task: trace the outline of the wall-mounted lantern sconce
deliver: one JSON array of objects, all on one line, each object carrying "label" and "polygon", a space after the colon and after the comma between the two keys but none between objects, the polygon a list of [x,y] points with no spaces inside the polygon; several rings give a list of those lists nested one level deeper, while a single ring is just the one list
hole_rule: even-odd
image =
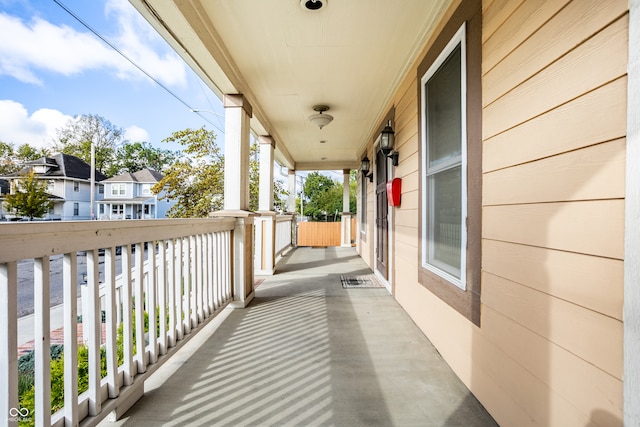
[{"label": "wall-mounted lantern sconce", "polygon": [[365,156],[361,161],[360,169],[362,173],[364,178],[368,178],[370,182],[373,182],[373,174],[370,170],[370,160]]},{"label": "wall-mounted lantern sconce", "polygon": [[397,166],[399,161],[399,153],[393,150],[395,139],[395,134],[391,126],[391,122],[390,119],[388,123],[384,128],[381,133],[380,140],[380,148],[383,153],[388,157],[392,159],[393,166]]}]

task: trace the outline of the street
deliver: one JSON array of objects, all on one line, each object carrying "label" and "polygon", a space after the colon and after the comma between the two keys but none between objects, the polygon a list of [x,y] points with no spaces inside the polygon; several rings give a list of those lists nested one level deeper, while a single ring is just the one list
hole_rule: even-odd
[{"label": "street", "polygon": [[[20,260],[17,267],[18,273],[18,318],[32,314],[34,311],[34,279],[33,270],[34,260]],[[58,305],[63,303],[63,255],[55,255],[50,258],[50,297],[51,307]],[[86,272],[86,253],[79,253],[77,258],[78,284],[77,295],[80,296],[81,286],[85,284],[83,277]],[[104,279],[104,261],[102,255],[99,258],[99,268],[100,280]],[[121,269],[120,256],[116,256],[116,274],[121,274]]]}]

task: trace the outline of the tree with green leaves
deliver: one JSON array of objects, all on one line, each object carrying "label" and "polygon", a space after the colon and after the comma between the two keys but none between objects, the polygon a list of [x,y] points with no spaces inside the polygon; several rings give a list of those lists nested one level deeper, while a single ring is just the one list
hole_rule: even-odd
[{"label": "tree with green leaves", "polygon": [[207,217],[211,211],[223,209],[223,201],[224,185],[223,181],[224,173],[223,167],[224,159],[220,148],[216,142],[216,136],[214,132],[203,127],[199,129],[187,129],[175,132],[162,142],[177,143],[184,147],[183,152],[184,156],[176,161],[165,170],[164,178],[155,185],[152,190],[157,194],[165,189],[165,195],[161,198],[168,198],[176,201],[175,205],[168,211],[167,216],[175,218],[188,218]]},{"label": "tree with green leaves", "polygon": [[[284,183],[278,180],[274,180],[274,209],[285,212],[287,208],[287,199],[289,192],[285,190]],[[257,201],[259,196],[256,196]],[[256,177],[256,182],[258,179]]]},{"label": "tree with green leaves", "polygon": [[[339,220],[343,211],[343,185],[316,171],[313,171],[307,177],[303,189],[303,197],[304,215],[313,221],[328,221]],[[350,211],[355,213],[356,209],[357,171],[352,171],[349,178],[350,194]],[[298,212],[300,212],[300,198],[297,201]]]},{"label": "tree with green leaves", "polygon": [[32,146],[28,144],[21,144],[15,151],[15,157],[18,163],[22,164],[26,162],[39,159],[43,157],[47,157],[51,155],[51,151],[46,148],[37,148]]},{"label": "tree with green leaves", "polygon": [[308,174],[304,184],[303,191],[304,215],[314,221],[326,220],[328,215],[334,213],[336,208],[341,214],[342,210],[342,198],[341,187],[334,181],[330,178],[315,171]]},{"label": "tree with green leaves", "polygon": [[115,176],[126,172],[133,173],[147,168],[158,171],[163,172],[180,157],[180,153],[172,150],[156,148],[147,142],[136,142],[132,143],[126,142],[117,148],[113,162],[105,174],[108,176]]},{"label": "tree with green leaves", "polygon": [[357,201],[358,179],[358,170],[351,170],[349,179],[350,193],[350,207],[349,212],[353,213],[357,213]]},{"label": "tree with green leaves", "polygon": [[[259,144],[254,141],[250,148],[249,179],[249,209],[252,211],[257,211],[259,207],[259,185],[260,171],[259,148]],[[289,193],[285,190],[282,182],[278,180],[274,180],[273,197],[273,208],[284,211],[286,207],[286,199]]]},{"label": "tree with green leaves", "polygon": [[[170,217],[207,217],[210,212],[223,209],[224,185],[224,158],[219,147],[216,142],[216,134],[203,127],[197,130],[189,129],[176,132],[162,142],[181,144],[184,148],[182,156],[164,171],[165,177],[151,189],[157,194],[165,190],[164,198],[175,200],[176,204],[166,213]],[[258,144],[254,142],[251,146],[249,166],[249,178],[250,194],[249,209],[254,211],[258,209],[259,193],[259,173]],[[283,184],[276,180],[274,184],[274,206],[283,207],[286,201],[287,192],[283,189]]]},{"label": "tree with green leaves", "polygon": [[16,149],[13,144],[0,141],[0,175],[8,175],[19,170],[25,162],[48,156],[50,155],[50,151],[45,148],[36,148],[28,144],[22,144]]},{"label": "tree with green leaves", "polygon": [[14,157],[14,149],[12,144],[0,141],[0,176],[7,175],[16,171],[19,169],[19,165],[16,164]]},{"label": "tree with green leaves", "polygon": [[57,141],[53,143],[55,150],[65,154],[73,155],[81,159],[90,164],[91,160],[91,145],[94,144],[95,148],[95,168],[106,174],[114,161],[116,152],[116,146],[123,141],[123,130],[112,124],[109,120],[97,115],[80,115],[68,121],[66,125],[58,130]]},{"label": "tree with green leaves", "polygon": [[47,185],[46,181],[37,179],[33,170],[31,170],[15,181],[15,186],[11,194],[7,195],[5,199],[5,207],[7,211],[12,211],[21,216],[27,217],[31,220],[43,217],[51,208],[53,204],[47,191]]}]

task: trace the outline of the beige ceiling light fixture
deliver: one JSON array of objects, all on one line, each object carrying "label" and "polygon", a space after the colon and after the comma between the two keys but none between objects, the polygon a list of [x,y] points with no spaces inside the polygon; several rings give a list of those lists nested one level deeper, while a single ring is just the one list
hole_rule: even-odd
[{"label": "beige ceiling light fixture", "polygon": [[326,7],[327,1],[328,0],[301,0],[300,3],[301,7],[306,10],[312,11],[316,11]]},{"label": "beige ceiling light fixture", "polygon": [[333,120],[333,116],[323,113],[329,110],[329,107],[325,105],[315,105],[312,109],[318,113],[309,116],[309,121],[317,126],[321,129],[328,124]]}]

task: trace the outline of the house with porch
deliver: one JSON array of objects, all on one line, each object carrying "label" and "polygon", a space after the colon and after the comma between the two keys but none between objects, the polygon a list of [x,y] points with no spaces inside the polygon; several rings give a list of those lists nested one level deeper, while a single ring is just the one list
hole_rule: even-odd
[{"label": "house with porch", "polygon": [[[323,169],[360,169],[357,250],[476,397],[501,425],[603,425],[640,423],[640,367],[637,360],[640,344],[638,175],[633,172],[638,161],[640,4],[637,0],[577,1],[478,1],[340,2],[329,0],[229,2],[131,0],[138,10],[223,99],[227,109],[226,146],[239,151],[228,156],[225,181],[237,188],[225,208],[246,209],[246,166],[242,150],[250,128],[262,136],[263,159],[272,156],[292,171]],[[388,203],[389,188],[401,193],[398,205]]]},{"label": "house with porch", "polygon": [[[351,170],[359,169],[356,253],[427,338],[471,394],[501,426],[640,426],[640,174],[640,0],[552,0],[542,1],[460,0],[352,1],[322,0],[200,1],[129,0],[223,101],[225,108],[225,208],[206,220],[152,221],[145,225],[60,230],[69,238],[64,248],[35,245],[38,236],[23,237],[23,224],[16,224],[0,237],[0,285],[16,283],[16,260],[30,257],[46,268],[50,253],[63,253],[72,273],[75,250],[88,249],[88,286],[95,313],[104,297],[107,321],[107,377],[99,377],[99,319],[88,318],[90,361],[89,389],[80,398],[73,377],[65,385],[65,411],[49,419],[46,393],[48,358],[35,357],[44,374],[35,378],[42,425],[100,421],[110,410],[117,419],[142,395],[144,378],[223,307],[250,308],[256,293],[255,273],[278,276],[275,239],[278,217],[272,210],[273,161],[288,167],[291,212],[297,171],[343,169],[346,184]],[[260,135],[260,212],[248,211],[249,133]],[[15,360],[0,359],[0,395],[4,397],[0,418],[16,407]],[[156,307],[161,310],[159,331],[145,343],[141,303],[132,308],[130,295],[151,299],[148,330],[155,330]],[[266,356],[248,351],[254,329],[243,330],[244,349],[225,358],[238,361],[235,370],[240,376],[250,360]],[[0,323],[0,347],[15,349],[13,309],[9,303]],[[115,360],[116,313],[123,313],[125,360],[119,367]],[[116,246],[122,247],[124,296],[118,307],[114,275]],[[35,312],[39,346],[47,346],[48,307]],[[98,248],[105,248],[106,291],[98,294]],[[74,345],[75,294],[70,295],[66,315],[70,346]],[[1,302],[15,299],[14,286],[0,286]],[[343,215],[343,245],[350,245],[349,215]],[[406,397],[406,407],[423,405],[410,399],[414,391],[394,387]],[[197,399],[221,383],[202,381]],[[236,413],[240,397],[225,398],[229,413]],[[145,258],[144,243],[157,245],[157,255]],[[71,372],[75,358],[64,356]],[[198,409],[193,400],[182,412]],[[162,392],[151,394],[148,400],[160,399]],[[307,303],[318,295],[307,293]],[[74,274],[67,279],[73,290]]]},{"label": "house with porch", "polygon": [[[33,170],[37,179],[47,181],[47,190],[54,207],[45,215],[44,220],[90,220],[92,211],[91,206],[92,197],[91,192],[93,191],[93,201],[103,199],[104,189],[102,183],[107,177],[99,171],[95,169],[95,181],[93,190],[91,188],[91,169],[90,165],[78,157],[62,153],[57,153],[50,156],[26,162],[20,171],[3,178],[10,183],[20,179],[21,175],[28,171]],[[6,211],[4,215],[10,215]]]},{"label": "house with porch", "polygon": [[105,198],[98,202],[98,219],[108,220],[121,219],[148,219],[165,218],[167,211],[176,203],[168,199],[162,199],[164,191],[155,195],[150,189],[163,178],[162,173],[146,168],[132,173],[128,172],[105,180],[103,183],[105,187]]}]

